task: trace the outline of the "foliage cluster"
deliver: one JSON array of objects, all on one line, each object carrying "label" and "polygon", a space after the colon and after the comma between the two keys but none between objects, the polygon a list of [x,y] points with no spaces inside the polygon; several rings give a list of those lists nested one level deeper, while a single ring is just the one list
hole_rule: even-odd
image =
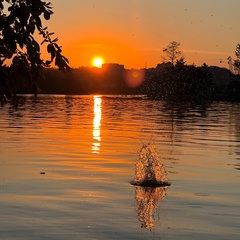
[{"label": "foliage cluster", "polygon": [[146,74],[147,80],[144,84],[143,89],[143,93],[145,93],[153,99],[161,99],[173,101],[192,101],[215,100],[221,100],[240,101],[240,80],[238,76],[240,69],[240,44],[237,45],[235,53],[237,59],[233,61],[232,65],[234,69],[234,73],[232,73],[226,69],[214,67],[208,67],[205,63],[201,67],[197,67],[194,65],[186,65],[185,61],[182,55],[182,51],[180,49],[180,43],[173,41],[163,50],[166,56],[167,62],[158,65],[156,69],[151,70]]},{"label": "foliage cluster", "polygon": [[212,93],[212,77],[206,65],[199,67],[192,65],[186,65],[183,59],[179,59],[174,66],[169,63],[163,64],[159,64],[155,71],[145,84],[145,91],[151,98],[156,99],[164,99],[174,101],[187,101],[206,100],[210,98]]},{"label": "foliage cluster", "polygon": [[[22,85],[29,85],[32,87],[34,94],[37,94],[37,82],[42,76],[43,68],[48,66],[53,62],[61,71],[69,71],[68,59],[63,56],[61,47],[57,44],[58,38],[51,38],[54,33],[48,31],[47,27],[42,27],[42,20],[49,20],[53,13],[51,4],[40,0],[0,0],[0,96],[6,95],[10,99],[14,96],[17,90],[16,87],[16,81],[21,82]],[[41,44],[47,43],[47,51],[50,55],[50,60],[45,61],[41,58],[40,49],[40,45],[35,38],[37,32],[42,36],[43,40]]]}]

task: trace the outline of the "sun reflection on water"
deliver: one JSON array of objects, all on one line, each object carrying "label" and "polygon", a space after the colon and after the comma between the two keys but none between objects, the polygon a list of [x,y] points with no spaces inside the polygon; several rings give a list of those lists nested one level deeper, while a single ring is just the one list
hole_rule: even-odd
[{"label": "sun reflection on water", "polygon": [[101,123],[102,109],[101,104],[102,100],[101,97],[97,96],[94,96],[94,106],[93,113],[94,111],[93,126],[93,130],[92,132],[93,136],[92,153],[98,153],[100,152],[101,140]]}]

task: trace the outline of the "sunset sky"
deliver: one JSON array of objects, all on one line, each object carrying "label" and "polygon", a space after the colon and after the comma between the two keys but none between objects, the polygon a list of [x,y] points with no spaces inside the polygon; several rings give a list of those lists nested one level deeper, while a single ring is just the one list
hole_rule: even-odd
[{"label": "sunset sky", "polygon": [[91,0],[85,1],[67,0],[52,0],[54,14],[49,22],[45,22],[50,31],[54,31],[59,38],[59,44],[63,46],[63,54],[69,58],[71,67],[91,66],[92,60],[95,56],[101,56],[106,63],[117,63],[124,64],[126,68],[135,68],[154,67],[159,63],[161,63],[163,54],[162,49],[168,45],[173,40],[181,43],[181,49],[188,64],[194,63],[199,66],[205,62],[209,65],[214,65],[224,67],[228,67],[227,58],[230,54],[233,58],[236,46],[240,41],[240,24],[238,20],[240,7],[240,0],[203,0],[199,1],[195,0]]}]

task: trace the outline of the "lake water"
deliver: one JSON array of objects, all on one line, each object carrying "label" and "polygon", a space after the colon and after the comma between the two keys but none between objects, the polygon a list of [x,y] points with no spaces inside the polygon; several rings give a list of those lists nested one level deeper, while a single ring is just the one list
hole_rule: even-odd
[{"label": "lake water", "polygon": [[[15,240],[74,240],[157,239],[210,239],[223,240],[240,239],[240,104],[219,102],[204,105],[168,104],[158,101],[113,97],[89,96],[40,96],[35,102],[31,97],[20,98],[18,107],[7,104],[0,108],[0,239]],[[163,188],[146,188],[130,185],[134,177],[135,163],[143,143],[153,145],[165,167],[171,186]]]}]

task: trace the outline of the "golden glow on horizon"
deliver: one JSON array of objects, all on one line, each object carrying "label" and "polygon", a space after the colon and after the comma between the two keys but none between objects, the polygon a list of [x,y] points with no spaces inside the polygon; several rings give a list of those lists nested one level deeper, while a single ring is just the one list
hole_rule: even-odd
[{"label": "golden glow on horizon", "polygon": [[[119,63],[124,65],[126,69],[132,69],[151,68],[162,62],[163,53],[162,49],[166,47],[171,41],[177,41],[181,43],[181,49],[188,64],[195,63],[198,67],[204,63],[210,65],[214,65],[222,67],[228,67],[228,56],[235,56],[234,52],[239,39],[238,34],[239,22],[234,20],[238,17],[239,1],[232,1],[230,5],[228,0],[221,1],[221,4],[216,8],[213,1],[209,2],[210,7],[207,8],[203,1],[192,1],[184,0],[179,4],[168,3],[170,1],[153,1],[150,6],[148,2],[143,0],[133,1],[119,1],[113,4],[111,0],[92,5],[89,1],[77,1],[74,8],[66,1],[55,1],[54,6],[54,19],[48,23],[51,30],[55,30],[63,49],[63,54],[69,59],[71,67],[88,67],[93,66],[92,61],[93,56],[99,55],[104,57],[109,63]],[[88,14],[79,14],[80,9],[87,9]],[[62,16],[66,16],[67,21],[61,21]],[[44,60],[49,58],[47,51]],[[211,39],[202,37],[211,35]],[[106,14],[108,12],[112,14]]]},{"label": "golden glow on horizon", "polygon": [[[117,34],[114,32],[109,36],[110,31],[105,30],[101,32],[101,36],[95,33],[89,33],[89,36],[84,36],[80,39],[76,39],[70,48],[64,47],[64,53],[69,59],[71,67],[75,68],[82,67],[96,67],[93,61],[98,57],[102,59],[103,63],[114,63],[123,64],[126,69],[130,69],[134,67],[139,68],[144,68],[146,65],[146,61],[143,52],[138,50],[140,47],[140,43],[133,43],[124,39],[118,38]],[[69,45],[70,38],[67,43]],[[66,46],[65,44],[62,45]],[[147,65],[150,66],[150,64]]]},{"label": "golden glow on horizon", "polygon": [[96,57],[94,57],[93,61],[92,59],[92,64],[94,67],[101,68],[103,63],[104,63],[104,61],[102,57],[98,56]]}]

